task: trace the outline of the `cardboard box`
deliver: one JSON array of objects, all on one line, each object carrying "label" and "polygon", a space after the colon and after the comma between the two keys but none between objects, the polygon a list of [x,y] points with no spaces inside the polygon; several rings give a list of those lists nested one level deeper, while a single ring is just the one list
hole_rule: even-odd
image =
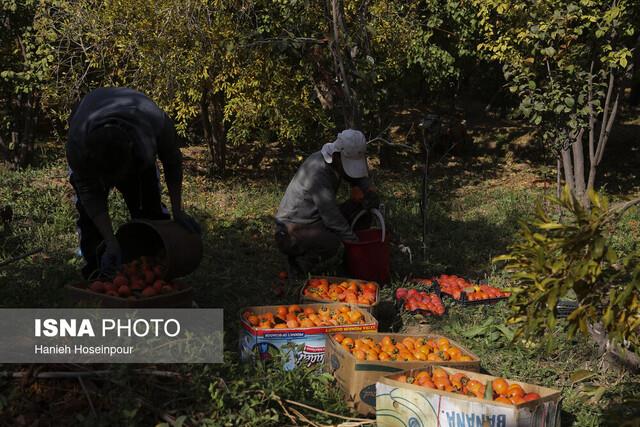
[{"label": "cardboard box", "polygon": [[[471,371],[478,371],[480,367],[480,359],[470,351],[458,343],[448,338],[451,344],[459,348],[466,354],[473,357],[474,361],[465,361],[461,362],[455,361],[438,362],[420,361],[401,362],[393,361],[359,361],[350,353],[345,350],[334,338],[330,337],[327,344],[325,369],[333,374],[345,394],[347,402],[361,415],[375,415],[376,397],[376,383],[381,377],[412,369],[419,369],[434,365],[439,365],[453,367],[459,367]],[[366,335],[377,341],[386,335],[399,340],[408,337],[423,337],[427,339],[443,337],[442,335],[428,334],[413,335],[409,334],[376,333]],[[364,335],[360,333],[347,333],[344,337],[359,338]]]},{"label": "cardboard box", "polygon": [[[371,314],[354,306],[349,306],[363,312],[365,322],[361,324],[336,326],[323,326],[310,328],[280,329],[257,329],[252,326],[241,316],[247,309],[259,314],[277,310],[278,306],[259,306],[242,309],[240,313],[241,328],[239,340],[241,359],[245,361],[259,357],[262,361],[272,358],[274,353],[285,353],[285,369],[290,370],[297,366],[303,364],[310,366],[317,364],[322,367],[325,356],[325,347],[327,334],[356,331],[363,332],[377,332],[378,322]],[[347,304],[301,304],[300,308],[311,307],[316,309],[320,307],[339,307]]]},{"label": "cardboard box", "polygon": [[[315,279],[326,279],[330,283],[337,283],[354,281],[359,284],[366,283],[373,283],[377,286],[375,302],[371,305],[359,304],[354,304],[358,307],[371,313],[372,313],[380,301],[380,297],[379,293],[380,289],[380,284],[374,281],[369,281],[344,277],[324,276],[311,276],[305,283],[300,292],[300,301],[303,303],[316,303],[320,302],[327,303],[336,303],[335,301],[327,300],[323,300],[308,296],[304,294],[304,291],[309,285],[310,280]],[[342,303],[339,300],[338,303]]]},{"label": "cardboard box", "polygon": [[[539,427],[560,427],[560,391],[507,379],[510,384],[520,384],[527,393],[532,392],[540,394],[541,399],[517,405],[512,405],[465,396],[444,391],[429,389],[415,385],[399,382],[383,376],[378,382],[376,388],[376,421],[378,427],[420,426],[425,427]],[[469,372],[469,377],[485,383],[498,377]],[[443,367],[448,373],[465,372],[458,369]],[[407,375],[412,375],[414,371],[408,371]]]}]

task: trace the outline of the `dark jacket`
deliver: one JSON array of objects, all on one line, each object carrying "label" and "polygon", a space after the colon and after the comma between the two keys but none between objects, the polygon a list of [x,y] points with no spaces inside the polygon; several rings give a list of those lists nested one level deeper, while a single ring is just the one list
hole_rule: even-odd
[{"label": "dark jacket", "polygon": [[150,99],[140,92],[127,88],[100,88],[92,91],[83,98],[71,117],[66,152],[68,161],[78,196],[88,214],[92,218],[99,214],[107,211],[107,198],[110,184],[105,182],[90,162],[86,143],[87,135],[96,128],[108,123],[114,123],[128,130],[133,141],[134,167],[140,171],[154,166],[157,156],[165,166],[180,162],[181,158],[175,128],[171,119]]}]

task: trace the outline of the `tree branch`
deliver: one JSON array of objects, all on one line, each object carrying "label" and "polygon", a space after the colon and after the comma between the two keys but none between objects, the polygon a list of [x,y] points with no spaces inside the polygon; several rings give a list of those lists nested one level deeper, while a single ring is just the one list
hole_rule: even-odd
[{"label": "tree branch", "polygon": [[576,196],[580,198],[580,199],[584,206],[589,201],[586,200],[585,187],[584,164],[584,155],[582,143],[584,131],[583,127],[578,133],[572,145],[574,181]]},{"label": "tree branch", "polygon": [[594,62],[592,61],[591,63],[588,82],[588,93],[589,115],[589,151],[590,165],[593,165],[595,162],[595,145],[594,147],[595,139],[595,113],[593,109],[592,101],[593,95],[593,72]]},{"label": "tree branch", "polygon": [[611,205],[611,210],[617,214],[621,214],[623,213],[630,208],[640,204],[640,197],[625,202],[621,202],[612,206]]},{"label": "tree branch", "polygon": [[598,144],[596,152],[596,166],[602,161],[605,147],[608,141],[610,133],[616,117],[619,105],[619,101],[621,97],[623,88],[621,86],[617,92],[615,100],[610,113],[609,119],[606,124],[606,130],[604,120],[602,125],[605,130]]},{"label": "tree branch", "polygon": [[333,37],[332,50],[336,64],[338,65],[338,70],[336,70],[339,75],[341,80],[346,103],[346,107],[350,110],[349,113],[345,113],[345,122],[348,127],[354,127],[354,114],[353,107],[354,107],[349,80],[344,63],[340,40],[340,29],[342,26],[342,21],[339,6],[339,0],[331,0],[331,10]]},{"label": "tree branch", "polygon": [[561,153],[564,173],[565,181],[566,185],[568,185],[571,192],[573,192],[575,188],[573,177],[573,171],[571,155],[570,155],[568,147],[566,149],[562,149]]},{"label": "tree branch", "polygon": [[[614,80],[613,72],[611,70],[609,73],[609,81],[607,93],[605,100],[605,104],[604,108],[602,121],[600,133],[598,140],[598,146],[596,149],[596,154],[599,149],[603,139],[605,130],[605,124],[608,120],[609,111],[609,107],[613,90]],[[597,159],[597,153],[596,156]]]}]

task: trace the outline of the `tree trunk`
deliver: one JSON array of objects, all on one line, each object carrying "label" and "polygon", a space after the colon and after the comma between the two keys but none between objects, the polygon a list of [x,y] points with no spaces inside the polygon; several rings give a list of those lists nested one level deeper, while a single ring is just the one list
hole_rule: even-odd
[{"label": "tree trunk", "polygon": [[379,149],[378,151],[380,166],[381,169],[389,169],[393,167],[392,155],[393,149],[387,143],[379,144]]},{"label": "tree trunk", "polygon": [[576,196],[583,206],[588,206],[588,196],[585,190],[584,160],[583,139],[584,130],[580,130],[572,146],[574,182],[574,191]]},{"label": "tree trunk", "polygon": [[211,174],[225,175],[226,169],[226,130],[224,126],[224,102],[221,94],[215,94],[211,95],[207,89],[204,89],[202,95],[200,103],[200,112],[203,128],[203,135],[209,151],[210,161],[209,170]]},{"label": "tree trunk", "polygon": [[16,166],[21,168],[27,166],[32,160],[34,148],[37,120],[37,97],[32,93],[30,94],[23,94],[18,97],[18,106],[20,115],[22,120],[15,124],[17,128],[21,128],[21,132],[12,132],[13,161]]},{"label": "tree trunk", "polygon": [[557,162],[556,169],[557,167],[556,186],[556,197],[559,199],[561,195],[561,190],[562,184],[561,186],[562,177],[561,179],[562,169],[562,160],[560,156],[557,158]]},{"label": "tree trunk", "polygon": [[573,176],[573,168],[571,155],[568,148],[562,150],[561,153],[562,164],[564,173],[565,183],[569,188],[570,192],[574,192],[575,188]]},{"label": "tree trunk", "polygon": [[[610,72],[605,100],[599,132],[596,139],[596,113],[592,108],[589,115],[588,128],[579,131],[571,147],[571,154],[568,148],[561,151],[561,158],[565,181],[573,195],[578,199],[582,206],[588,209],[590,207],[589,192],[594,190],[597,173],[597,168],[603,159],[604,151],[617,115],[620,101],[623,95],[623,86],[620,81],[616,80],[612,72]],[[588,129],[588,145],[589,171],[585,184],[585,154],[583,144],[583,134]],[[593,99],[592,74],[590,73],[588,81],[588,103],[592,106]]]},{"label": "tree trunk", "polygon": [[223,94],[219,93],[213,95],[212,100],[212,107],[210,110],[210,114],[213,132],[213,136],[215,143],[217,154],[217,158],[216,165],[218,173],[222,176],[226,174],[226,131],[224,123],[224,101]]},{"label": "tree trunk", "polygon": [[612,72],[610,75],[602,121],[600,125],[600,131],[597,143],[593,148],[593,141],[595,134],[595,113],[591,112],[590,123],[590,165],[587,186],[587,190],[593,190],[595,186],[595,181],[597,173],[597,169],[603,158],[605,148],[618,112],[620,100],[622,98],[624,88],[621,82],[616,82]]},{"label": "tree trunk", "polygon": [[208,168],[210,173],[214,172],[216,160],[216,155],[215,142],[209,117],[209,103],[207,90],[203,90],[203,91],[200,103],[200,114],[202,122],[203,132],[203,136],[208,149],[209,157],[209,166]]},{"label": "tree trunk", "polygon": [[347,40],[346,28],[344,24],[344,6],[341,0],[329,0],[327,7],[330,11],[331,18],[330,23],[332,31],[331,50],[333,56],[336,76],[341,83],[344,97],[343,114],[345,126],[351,128],[356,128],[360,126],[361,122],[359,110],[352,87],[350,77],[353,67],[350,57],[350,47],[343,44],[342,40]]}]

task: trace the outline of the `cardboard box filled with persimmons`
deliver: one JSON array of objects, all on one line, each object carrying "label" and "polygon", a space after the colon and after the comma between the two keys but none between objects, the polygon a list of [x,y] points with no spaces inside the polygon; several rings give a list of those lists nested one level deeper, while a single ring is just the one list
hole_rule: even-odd
[{"label": "cardboard box filled with persimmons", "polygon": [[341,302],[355,305],[369,312],[373,312],[379,301],[379,284],[375,282],[361,280],[341,277],[325,276],[312,276],[306,282],[301,291],[301,302],[306,303],[324,302],[326,303]]},{"label": "cardboard box filled with persimmons", "polygon": [[415,335],[378,333],[374,334],[351,333],[331,334],[327,343],[325,369],[332,373],[345,394],[347,402],[363,415],[375,414],[376,381],[380,378],[391,373],[438,364],[458,367],[469,370],[480,370],[480,360],[476,355],[456,342],[440,335],[431,334],[416,336]]},{"label": "cardboard box filled with persimmons", "polygon": [[378,427],[395,427],[411,425],[419,425],[425,427],[452,426],[535,427],[559,427],[560,411],[560,394],[558,390],[458,369],[440,366],[432,366],[425,369],[416,369],[380,378],[376,386],[376,421]]},{"label": "cardboard box filled with persimmons", "polygon": [[284,368],[291,371],[295,366],[304,364],[310,366],[324,363],[327,334],[356,331],[361,332],[377,332],[378,322],[371,314],[354,305],[338,304],[296,304],[285,306],[255,306],[241,310],[240,352],[242,360],[248,360],[257,357],[263,360],[270,359],[280,353],[284,358]]}]

